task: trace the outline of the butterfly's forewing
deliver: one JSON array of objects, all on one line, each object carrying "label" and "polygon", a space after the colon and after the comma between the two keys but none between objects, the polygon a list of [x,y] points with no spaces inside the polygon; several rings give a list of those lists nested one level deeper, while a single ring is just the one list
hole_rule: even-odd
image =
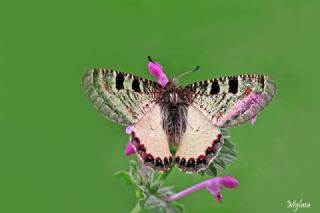
[{"label": "butterfly's forewing", "polygon": [[139,122],[133,125],[132,134],[133,144],[137,153],[142,161],[148,166],[158,171],[163,171],[168,170],[171,166],[172,162],[172,158],[169,147],[166,134],[162,127],[160,106],[157,104],[148,112],[147,112]]},{"label": "butterfly's forewing", "polygon": [[220,78],[204,81],[188,85],[185,87],[191,89],[193,105],[207,117],[211,120],[211,123],[219,127],[226,128],[235,126],[246,122],[251,119],[264,109],[265,106],[270,102],[276,91],[276,86],[274,81],[267,76],[258,74],[256,75],[243,75]]},{"label": "butterfly's forewing", "polygon": [[106,117],[111,120],[124,125],[127,125],[135,123],[144,116],[142,115],[150,110],[154,104],[155,92],[160,86],[158,83],[139,77],[129,74],[107,69],[91,69],[84,77],[82,82],[83,88],[90,100],[101,113]]},{"label": "butterfly's forewing", "polygon": [[211,123],[209,119],[202,114],[199,110],[192,106],[191,105],[188,109],[187,126],[186,130],[182,137],[177,149],[176,156],[176,162],[178,167],[182,170],[188,172],[195,172],[203,170],[207,168],[217,155],[223,144],[223,139],[220,130]]}]

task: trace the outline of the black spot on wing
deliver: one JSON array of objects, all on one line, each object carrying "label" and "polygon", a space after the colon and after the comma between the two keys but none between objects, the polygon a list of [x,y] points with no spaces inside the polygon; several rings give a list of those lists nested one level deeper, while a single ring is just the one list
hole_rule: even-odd
[{"label": "black spot on wing", "polygon": [[259,76],[258,80],[261,85],[262,89],[264,89],[265,84],[265,80],[263,75],[262,75],[260,76]]},{"label": "black spot on wing", "polygon": [[186,87],[187,89],[188,87],[189,91],[194,93],[195,92],[196,92],[198,84],[196,83],[192,84],[191,84]]},{"label": "black spot on wing", "polygon": [[139,80],[135,78],[132,83],[132,89],[136,92],[141,92],[140,85],[140,81]]},{"label": "black spot on wing", "polygon": [[220,92],[220,88],[217,80],[214,80],[212,83],[211,87],[210,94],[218,94]]},{"label": "black spot on wing", "polygon": [[94,77],[97,77],[99,74],[99,70],[95,68],[94,68],[92,73]]},{"label": "black spot on wing", "polygon": [[208,86],[208,81],[206,80],[202,82],[199,82],[202,84],[200,84],[202,88],[206,89]]},{"label": "black spot on wing", "polygon": [[238,92],[238,82],[237,77],[230,77],[228,78],[229,80],[229,92],[235,94]]},{"label": "black spot on wing", "polygon": [[226,77],[220,77],[219,80],[224,84],[226,81]]},{"label": "black spot on wing", "polygon": [[121,73],[117,73],[116,76],[116,89],[119,90],[124,89],[124,75]]}]

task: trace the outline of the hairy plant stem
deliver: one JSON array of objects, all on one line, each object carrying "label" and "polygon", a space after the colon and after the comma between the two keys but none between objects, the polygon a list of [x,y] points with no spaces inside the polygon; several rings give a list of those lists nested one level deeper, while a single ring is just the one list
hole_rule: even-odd
[{"label": "hairy plant stem", "polygon": [[160,177],[159,180],[164,181],[170,173],[172,171],[173,165],[168,171],[163,173]]}]

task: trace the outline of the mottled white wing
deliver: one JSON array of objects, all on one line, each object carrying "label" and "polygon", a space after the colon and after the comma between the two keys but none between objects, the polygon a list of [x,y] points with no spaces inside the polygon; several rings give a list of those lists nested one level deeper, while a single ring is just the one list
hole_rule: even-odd
[{"label": "mottled white wing", "polygon": [[143,117],[143,114],[150,110],[155,103],[155,98],[157,91],[161,86],[157,83],[134,75],[120,72],[109,69],[91,69],[84,77],[82,83],[83,88],[90,100],[101,113],[108,119],[124,125],[126,125],[135,123]]},{"label": "mottled white wing", "polygon": [[182,135],[181,140],[178,146],[175,159],[177,165],[182,171],[191,172],[197,172],[206,169],[215,158],[222,147],[223,143],[223,139],[220,130],[211,123],[209,119],[202,114],[199,110],[192,106],[188,107],[187,122],[187,127],[185,133]]},{"label": "mottled white wing", "polygon": [[160,106],[157,103],[151,110],[144,115],[144,116],[138,123],[134,124],[132,131],[132,142],[138,155],[143,162],[148,166],[158,171],[163,171],[167,170],[171,167],[172,163],[172,156],[170,152],[166,134],[162,127]]},{"label": "mottled white wing", "polygon": [[192,94],[193,105],[204,114],[207,118],[211,120],[211,123],[219,127],[224,128],[232,127],[246,122],[254,117],[268,105],[276,91],[276,84],[270,77],[258,74],[256,75],[243,75],[226,77],[203,81],[185,86],[187,87]]}]

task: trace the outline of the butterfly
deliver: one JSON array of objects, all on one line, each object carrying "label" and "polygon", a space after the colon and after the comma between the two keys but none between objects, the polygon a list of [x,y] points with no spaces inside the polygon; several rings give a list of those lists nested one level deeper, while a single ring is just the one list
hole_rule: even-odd
[{"label": "butterfly", "polygon": [[[168,171],[175,163],[183,172],[199,172],[205,170],[217,156],[224,143],[224,139],[220,129],[233,127],[244,123],[253,118],[268,105],[276,91],[276,84],[270,77],[260,74],[250,74],[217,78],[193,83],[183,87],[174,79],[168,81],[165,86],[158,83],[138,76],[109,69],[96,68],[88,71],[82,82],[83,88],[92,103],[107,119],[125,125],[132,125],[131,137],[134,148],[140,159],[148,166],[157,171]],[[176,147],[176,153],[171,153],[170,146]]]}]

